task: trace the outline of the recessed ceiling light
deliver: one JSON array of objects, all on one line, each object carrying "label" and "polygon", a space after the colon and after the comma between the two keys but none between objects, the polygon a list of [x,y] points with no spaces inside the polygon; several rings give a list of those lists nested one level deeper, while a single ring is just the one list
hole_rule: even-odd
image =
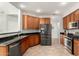
[{"label": "recessed ceiling light", "polygon": [[57,14],[61,13],[58,11],[53,12],[56,14]]},{"label": "recessed ceiling light", "polygon": [[68,2],[62,2],[59,4],[64,5],[68,4],[66,3]]},{"label": "recessed ceiling light", "polygon": [[36,12],[39,13],[42,11],[39,9],[37,9]]},{"label": "recessed ceiling light", "polygon": [[25,5],[21,4],[20,5],[21,8],[25,8]]}]

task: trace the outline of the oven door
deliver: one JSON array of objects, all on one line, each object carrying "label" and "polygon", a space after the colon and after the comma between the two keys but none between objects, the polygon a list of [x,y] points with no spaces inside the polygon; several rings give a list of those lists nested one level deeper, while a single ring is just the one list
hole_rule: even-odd
[{"label": "oven door", "polygon": [[67,48],[71,50],[72,50],[72,40],[68,39],[67,42]]},{"label": "oven door", "polygon": [[73,40],[69,39],[67,41],[67,46],[66,47],[68,52],[72,53],[72,41]]}]

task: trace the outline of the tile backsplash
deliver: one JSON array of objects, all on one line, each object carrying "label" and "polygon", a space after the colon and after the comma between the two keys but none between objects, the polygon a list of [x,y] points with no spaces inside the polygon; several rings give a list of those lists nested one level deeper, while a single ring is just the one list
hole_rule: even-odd
[{"label": "tile backsplash", "polygon": [[74,29],[72,30],[66,30],[66,33],[71,33],[76,34],[77,33],[78,34],[79,33],[79,29]]}]

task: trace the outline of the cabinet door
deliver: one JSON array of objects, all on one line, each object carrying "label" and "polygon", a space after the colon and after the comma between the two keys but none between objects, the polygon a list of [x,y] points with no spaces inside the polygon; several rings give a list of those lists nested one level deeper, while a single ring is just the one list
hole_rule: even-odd
[{"label": "cabinet door", "polygon": [[39,35],[34,35],[34,45],[36,45],[40,43],[40,35],[38,34]]},{"label": "cabinet door", "polygon": [[27,21],[27,29],[33,29],[33,17],[32,16],[28,16]]},{"label": "cabinet door", "polygon": [[26,49],[25,47],[26,51],[29,47],[29,41],[28,37],[24,38],[26,39],[25,41],[25,45]]},{"label": "cabinet door", "polygon": [[64,17],[63,20],[63,28],[66,29],[67,29],[67,17]]},{"label": "cabinet door", "polygon": [[69,23],[71,22],[71,18],[69,14],[67,17],[67,18],[66,22],[67,20],[66,26],[68,30],[69,28]]},{"label": "cabinet door", "polygon": [[26,29],[24,30],[29,29],[39,29],[39,18],[31,16],[23,15],[23,22],[22,20],[23,25],[23,29]]},{"label": "cabinet door", "polygon": [[45,18],[45,24],[50,24],[50,18]]},{"label": "cabinet door", "polygon": [[64,36],[62,35],[60,35],[60,44],[64,45]]},{"label": "cabinet door", "polygon": [[50,24],[50,18],[40,18],[40,24]]},{"label": "cabinet door", "polygon": [[38,34],[33,34],[35,35],[30,35],[29,38],[29,45],[32,46],[36,45],[40,43],[40,38]]},{"label": "cabinet door", "polygon": [[23,15],[22,18],[22,29],[25,29],[23,30],[27,29],[27,16]]},{"label": "cabinet door", "polygon": [[28,37],[29,41],[29,45],[30,47],[34,46],[34,40],[33,35],[31,35]]},{"label": "cabinet door", "polygon": [[75,16],[73,17],[75,17],[75,21],[79,21],[79,9],[74,12]]},{"label": "cabinet door", "polygon": [[27,36],[25,39],[24,37],[21,41],[20,47],[21,53],[22,55],[29,47],[29,46],[28,42],[29,44]]},{"label": "cabinet door", "polygon": [[39,18],[35,17],[33,17],[33,29],[39,29]]},{"label": "cabinet door", "polygon": [[45,24],[45,19],[44,18],[40,18],[40,24]]},{"label": "cabinet door", "polygon": [[24,30],[28,29],[32,29],[33,25],[33,20],[32,22],[33,18],[33,17],[27,15],[23,15],[22,22],[23,28]]},{"label": "cabinet door", "polygon": [[79,56],[79,40],[78,39],[74,39],[74,55]]},{"label": "cabinet door", "polygon": [[20,49],[22,55],[25,51],[25,40],[21,39],[23,40],[21,40]]},{"label": "cabinet door", "polygon": [[75,13],[72,13],[70,14],[71,22],[74,22],[75,19],[74,14]]}]

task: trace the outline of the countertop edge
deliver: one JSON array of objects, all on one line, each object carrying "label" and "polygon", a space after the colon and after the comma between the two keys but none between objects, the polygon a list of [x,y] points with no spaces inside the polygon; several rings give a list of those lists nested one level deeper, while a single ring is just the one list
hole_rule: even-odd
[{"label": "countertop edge", "polygon": [[[20,40],[25,37],[29,36],[31,34],[36,34],[41,32],[38,31],[34,32],[36,31],[32,32],[33,31],[30,32],[26,33],[28,32],[22,33],[23,32],[19,33],[18,33],[10,35],[3,37],[2,36],[2,40],[4,38],[13,36],[18,35],[18,36],[11,40],[4,42],[0,43],[0,46],[6,46],[10,45],[10,44]],[[14,39],[18,38],[17,39],[17,40]],[[22,34],[24,35],[21,35]]]}]

